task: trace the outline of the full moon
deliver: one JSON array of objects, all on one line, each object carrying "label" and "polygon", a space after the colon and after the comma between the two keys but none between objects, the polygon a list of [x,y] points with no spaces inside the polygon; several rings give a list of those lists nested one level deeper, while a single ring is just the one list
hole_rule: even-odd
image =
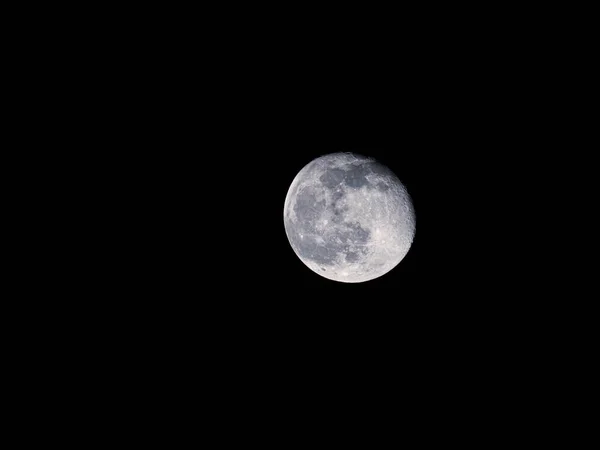
[{"label": "full moon", "polygon": [[332,153],[315,159],[306,165],[295,177],[287,193],[284,206],[284,224],[286,233],[292,248],[301,261],[314,272],[328,279],[348,283],[365,282],[382,276],[398,265],[410,249],[415,233],[415,214],[411,198],[405,187],[393,172],[373,158],[351,153]]}]

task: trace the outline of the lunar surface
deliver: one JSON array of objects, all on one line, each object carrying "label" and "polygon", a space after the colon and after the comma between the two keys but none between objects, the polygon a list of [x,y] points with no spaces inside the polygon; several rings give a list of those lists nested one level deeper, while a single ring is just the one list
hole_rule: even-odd
[{"label": "lunar surface", "polygon": [[332,280],[351,283],[364,282],[380,277],[391,270],[405,257],[411,246],[415,232],[415,214],[411,198],[404,186],[393,172],[372,158],[350,153],[333,153],[318,158],[310,162],[297,174],[288,191],[284,207],[284,224],[287,236],[294,251],[303,263],[319,275]]}]

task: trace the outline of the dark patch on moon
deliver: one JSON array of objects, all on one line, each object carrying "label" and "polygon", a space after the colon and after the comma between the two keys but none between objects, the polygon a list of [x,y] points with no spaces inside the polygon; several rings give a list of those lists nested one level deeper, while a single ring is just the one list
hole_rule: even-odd
[{"label": "dark patch on moon", "polygon": [[344,183],[351,188],[358,189],[362,187],[370,184],[366,177],[368,175],[373,171],[369,168],[370,164],[364,164],[357,166],[352,166],[352,168],[346,172],[344,179]]},{"label": "dark patch on moon", "polygon": [[335,245],[329,244],[327,246],[323,245],[316,244],[316,247],[312,253],[311,259],[316,262],[323,264],[332,264],[334,261],[337,255],[341,250],[341,248]]},{"label": "dark patch on moon", "polygon": [[370,235],[370,231],[365,229],[358,223],[345,223],[351,230],[351,238],[355,243],[360,244],[365,244],[368,240]]},{"label": "dark patch on moon", "polygon": [[359,260],[359,255],[355,252],[348,252],[345,257],[346,261],[351,263],[356,262]]},{"label": "dark patch on moon", "polygon": [[341,192],[337,199],[335,199],[330,207],[332,214],[331,219],[333,223],[338,224],[342,224],[344,221],[344,213],[350,209],[347,205],[341,205],[340,200],[345,196]]},{"label": "dark patch on moon", "polygon": [[342,169],[337,168],[327,169],[319,178],[322,184],[327,188],[332,189],[342,184],[352,188],[358,189],[363,186],[370,184],[366,177],[368,174],[373,173],[370,162],[365,164],[355,165],[349,164]]},{"label": "dark patch on moon", "polygon": [[316,195],[310,190],[308,189],[301,192],[296,198],[296,202],[294,206],[294,211],[295,211],[298,223],[306,229],[313,229],[316,221],[322,214],[325,209],[326,204],[325,200],[316,201]]},{"label": "dark patch on moon", "polygon": [[326,187],[331,189],[339,185],[344,179],[345,171],[341,169],[327,169],[319,178],[322,184]]}]

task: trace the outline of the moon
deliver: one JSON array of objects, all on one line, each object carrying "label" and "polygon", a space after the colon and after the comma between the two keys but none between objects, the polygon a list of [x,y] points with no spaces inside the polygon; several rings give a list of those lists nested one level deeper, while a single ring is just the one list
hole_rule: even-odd
[{"label": "moon", "polygon": [[372,280],[387,273],[400,263],[410,249],[414,238],[416,221],[412,200],[404,185],[391,170],[373,158],[353,153],[332,153],[314,159],[300,170],[289,187],[284,204],[284,224],[286,233],[292,248],[301,261],[313,271],[325,278],[339,282],[356,283]]}]

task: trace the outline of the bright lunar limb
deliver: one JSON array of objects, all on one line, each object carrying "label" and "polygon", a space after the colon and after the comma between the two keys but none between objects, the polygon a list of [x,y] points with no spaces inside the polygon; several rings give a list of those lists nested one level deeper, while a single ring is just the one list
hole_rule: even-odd
[{"label": "bright lunar limb", "polygon": [[379,277],[390,271],[405,257],[411,246],[415,232],[415,215],[412,201],[406,189],[395,174],[375,159],[351,153],[332,153],[313,160],[298,173],[288,190],[284,207],[284,224],[287,236],[294,251],[303,263],[319,275],[332,280],[351,283],[368,281]]}]

